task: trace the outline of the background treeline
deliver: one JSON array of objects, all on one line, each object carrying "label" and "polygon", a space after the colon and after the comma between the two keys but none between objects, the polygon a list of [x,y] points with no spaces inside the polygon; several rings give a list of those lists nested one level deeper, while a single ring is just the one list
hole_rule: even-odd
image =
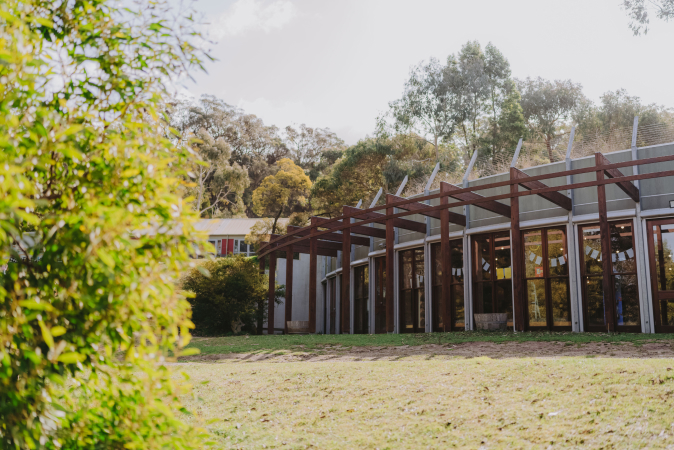
[{"label": "background treeline", "polygon": [[634,116],[640,116],[640,127],[672,122],[672,110],[655,104],[646,105],[623,90],[607,91],[596,104],[584,95],[581,85],[570,80],[514,79],[508,59],[491,43],[484,48],[477,42],[467,42],[457,54],[449,55],[445,60],[431,59],[412,68],[400,98],[390,102],[388,110],[378,118],[376,129],[349,148],[339,137],[327,128],[312,128],[303,124],[280,129],[213,96],[204,96],[197,100],[177,100],[166,106],[173,137],[199,157],[188,170],[192,181],[182,194],[191,197],[194,208],[204,217],[265,217],[270,219],[259,224],[255,233],[284,232],[277,219],[290,216],[292,224],[304,225],[310,215],[339,215],[342,205],[354,205],[361,199],[368,203],[380,187],[390,193],[407,176],[411,179],[404,194],[420,192],[435,164],[442,165],[438,180],[458,182],[475,151],[479,154],[476,175],[493,173],[509,160],[520,138],[524,138],[523,157],[533,166],[563,159],[571,126],[576,126],[576,142],[631,128]]}]

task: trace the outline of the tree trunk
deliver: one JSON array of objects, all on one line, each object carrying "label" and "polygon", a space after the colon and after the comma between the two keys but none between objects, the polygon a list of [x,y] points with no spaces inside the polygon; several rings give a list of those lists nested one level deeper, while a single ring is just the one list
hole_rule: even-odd
[{"label": "tree trunk", "polygon": [[434,144],[436,159],[436,163],[439,162],[439,156],[438,141],[438,137],[436,134],[434,137]]},{"label": "tree trunk", "polygon": [[552,136],[546,136],[545,138],[546,142],[546,147],[548,152],[550,163],[554,162],[551,145]]},{"label": "tree trunk", "polygon": [[271,234],[276,234],[277,223],[279,219],[282,212],[283,208],[280,208],[278,213],[275,217],[274,220]]}]

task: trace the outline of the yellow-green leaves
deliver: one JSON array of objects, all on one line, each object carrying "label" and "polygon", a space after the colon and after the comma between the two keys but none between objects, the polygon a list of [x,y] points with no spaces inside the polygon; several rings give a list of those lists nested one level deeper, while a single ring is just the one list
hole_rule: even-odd
[{"label": "yellow-green leaves", "polygon": [[38,321],[44,341],[50,349],[54,349],[54,341],[51,333],[49,329],[44,323],[41,319]]},{"label": "yellow-green leaves", "polygon": [[86,358],[86,356],[76,352],[68,352],[62,354],[58,357],[58,361],[63,363],[66,364],[76,364],[76,363],[84,361]]}]

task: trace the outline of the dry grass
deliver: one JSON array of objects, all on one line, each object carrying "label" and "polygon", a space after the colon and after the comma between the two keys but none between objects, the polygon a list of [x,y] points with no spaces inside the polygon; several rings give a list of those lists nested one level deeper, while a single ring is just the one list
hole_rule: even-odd
[{"label": "dry grass", "polygon": [[484,357],[435,359],[430,355],[385,362],[259,363],[190,363],[179,368],[191,376],[195,397],[187,402],[195,414],[190,420],[207,423],[221,448],[397,448],[542,448],[550,446],[593,448],[666,448],[674,445],[674,410],[671,403],[674,390],[674,362],[670,359],[626,359],[581,357],[488,359]]}]

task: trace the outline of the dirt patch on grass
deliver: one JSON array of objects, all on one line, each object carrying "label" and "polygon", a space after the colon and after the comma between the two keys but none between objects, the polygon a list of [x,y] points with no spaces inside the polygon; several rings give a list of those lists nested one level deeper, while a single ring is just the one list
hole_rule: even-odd
[{"label": "dirt patch on grass", "polygon": [[184,358],[180,361],[202,361],[207,362],[220,361],[243,362],[325,362],[348,361],[390,361],[488,357],[494,359],[537,357],[548,358],[580,357],[615,358],[674,358],[674,344],[667,342],[646,343],[638,345],[630,343],[585,343],[581,344],[564,342],[521,342],[503,343],[481,342],[469,342],[457,344],[409,346],[359,347],[327,346],[311,351],[305,351],[301,346],[283,351],[200,355]]}]

